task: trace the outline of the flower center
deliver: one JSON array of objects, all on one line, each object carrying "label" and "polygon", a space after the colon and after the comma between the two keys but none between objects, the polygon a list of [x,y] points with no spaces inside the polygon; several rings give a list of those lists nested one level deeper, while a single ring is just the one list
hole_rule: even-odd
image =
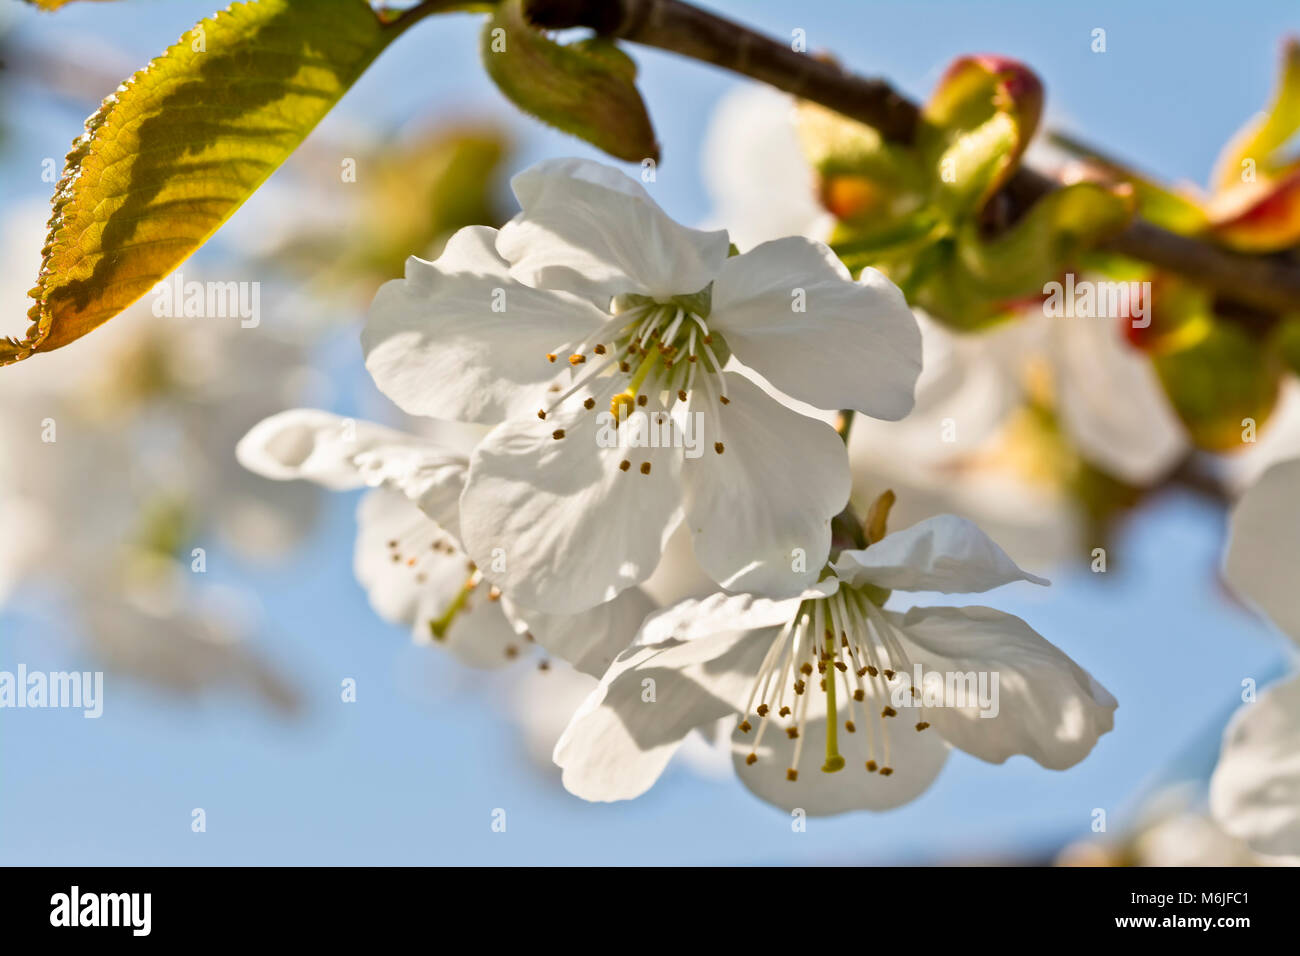
[{"label": "flower center", "polygon": [[[825,759],[822,772],[839,772],[847,763],[837,747],[841,706],[845,713],[843,727],[846,733],[857,733],[859,717],[867,738],[865,769],[887,777],[893,773],[889,735],[885,722],[899,715],[891,703],[894,689],[904,686],[915,702],[921,698],[918,688],[909,684],[912,668],[897,630],[864,589],[842,588],[828,598],[804,601],[769,649],[747,702],[739,729],[748,734],[753,728],[748,716],[755,713],[760,723],[746,765],[752,765],[759,760],[757,752],[770,722],[785,721],[785,734],[796,742],[787,780],[796,781],[804,741],[814,668],[826,704]],[[930,726],[918,704],[917,732]]]},{"label": "flower center", "polygon": [[[447,574],[446,566],[438,567],[445,561],[464,562],[466,578],[463,584],[440,614],[425,621],[429,636],[434,642],[443,643],[456,619],[471,609],[471,599],[485,599],[491,602],[500,601],[501,593],[497,587],[485,581],[482,574],[451,539],[439,533],[431,533],[431,524],[422,522],[413,525],[387,541],[387,551],[390,561],[402,572],[409,574],[418,588],[429,587],[438,576]],[[507,658],[515,658],[520,650],[513,644],[506,647],[504,653]]]},{"label": "flower center", "polygon": [[[652,394],[664,398],[670,412],[678,403],[689,409],[697,397],[716,411],[730,402],[722,369],[731,354],[724,340],[708,326],[711,291],[708,287],[697,294],[661,301],[637,294],[623,294],[612,299],[610,319],[581,341],[568,343],[546,354],[547,361],[554,363],[565,357],[575,377],[567,390],[555,385],[551,390],[561,392],[548,408],[537,411],[543,421],[576,392],[586,388],[593,394],[582,402],[586,410],[600,415],[607,410],[616,429],[640,408],[646,407]],[[726,448],[719,433],[712,444],[716,454],[722,454]],[[662,425],[668,421],[667,413],[659,410],[655,424]],[[629,472],[632,463],[626,459],[619,464],[620,471]],[[565,429],[556,429],[552,434],[557,441],[565,437]],[[650,474],[648,460],[638,469],[641,474]],[[719,427],[717,414],[711,416],[715,429]]]}]

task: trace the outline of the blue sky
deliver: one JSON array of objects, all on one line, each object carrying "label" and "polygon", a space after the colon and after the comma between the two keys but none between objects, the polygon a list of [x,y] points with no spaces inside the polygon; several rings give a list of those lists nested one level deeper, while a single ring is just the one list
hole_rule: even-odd
[{"label": "blue sky", "polygon": [[[737,783],[673,771],[646,797],[631,804],[588,806],[562,791],[555,770],[531,763],[499,701],[510,683],[498,675],[467,674],[374,618],[351,574],[354,495],[337,495],[311,539],[283,567],[251,568],[220,552],[209,557],[212,578],[254,589],[269,621],[261,646],[290,673],[309,703],[298,721],[279,722],[245,699],[212,693],[195,705],[139,686],[110,685],[103,719],[86,721],[73,711],[0,711],[0,863],[148,863],[632,863],[883,862],[1026,855],[1087,834],[1093,808],[1108,808],[1113,830],[1132,817],[1135,796],[1171,770],[1205,766],[1242,677],[1275,674],[1285,646],[1280,638],[1227,602],[1215,583],[1223,515],[1188,497],[1162,497],[1130,524],[1114,547],[1111,574],[1060,576],[1046,593],[1021,584],[990,595],[986,601],[1024,618],[1091,670],[1121,701],[1115,727],[1086,762],[1065,773],[1052,773],[1021,757],[997,768],[957,753],[925,796],[898,811],[811,821],[806,833],[792,833],[788,816],[756,801]],[[1300,27],[1294,2],[1259,3],[1233,14],[1217,3],[765,2],[714,2],[712,6],[776,35],[803,28],[810,43],[921,98],[953,55],[995,51],[1024,59],[1040,72],[1048,92],[1048,118],[1165,177],[1204,182],[1220,144],[1270,93],[1281,36]],[[513,124],[521,143],[515,167],[545,156],[590,154],[582,145],[513,115],[477,66],[477,19],[459,16],[428,20],[386,53],[325,124],[396,128],[416,115],[493,116]],[[664,54],[634,49],[665,155],[654,194],[679,219],[698,221],[708,212],[698,154],[714,104],[737,82],[731,76]],[[92,40],[140,65],[214,8],[212,0],[75,4],[57,15],[39,16],[0,0],[0,15],[16,13],[19,44]],[[0,207],[49,193],[36,172],[45,156],[62,156],[81,125],[77,110],[27,90],[11,108],[16,131],[0,155]],[[29,617],[0,614],[0,670],[95,667]],[[331,341],[321,360],[339,383],[336,410],[349,413],[374,399],[352,331]],[[358,703],[338,703],[339,680],[357,679]],[[1107,30],[1107,54],[1088,49],[1095,27]],[[193,807],[207,811],[207,833],[190,832]],[[496,807],[508,811],[507,833],[489,827]]]}]

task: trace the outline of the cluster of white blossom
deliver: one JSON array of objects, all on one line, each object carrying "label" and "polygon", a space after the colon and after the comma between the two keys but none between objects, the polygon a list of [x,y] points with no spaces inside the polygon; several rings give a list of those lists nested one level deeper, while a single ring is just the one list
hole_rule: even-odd
[{"label": "cluster of white blossom", "polygon": [[[892,591],[979,592],[1017,581],[1037,582],[969,521],[942,514],[891,535],[846,513],[853,480],[842,435],[809,409],[897,420],[911,412],[921,361],[921,331],[899,290],[872,269],[855,281],[826,244],[803,237],[778,238],[738,255],[725,231],[700,231],[673,222],[634,179],[592,161],[545,161],[512,180],[521,212],[500,230],[474,226],[457,232],[434,263],[410,258],[405,277],[380,289],[362,334],[367,368],[380,389],[405,412],[438,420],[430,435],[416,436],[311,410],[287,411],[260,423],[239,445],[242,464],[273,479],[305,478],[333,488],[372,487],[361,506],[357,570],[378,612],[477,665],[508,660],[531,641],[601,681],[570,720],[553,753],[569,791],[591,800],[623,800],[648,789],[689,732],[732,717],[734,757],[742,782],[767,801],[817,814],[898,805],[925,790],[954,746],[994,763],[1024,753],[1050,769],[1072,766],[1110,729],[1116,702],[1088,673],[1018,618],[984,607],[884,608]],[[659,610],[640,586],[653,574],[679,525],[719,593]],[[996,675],[997,707],[925,693],[926,674]]]}]

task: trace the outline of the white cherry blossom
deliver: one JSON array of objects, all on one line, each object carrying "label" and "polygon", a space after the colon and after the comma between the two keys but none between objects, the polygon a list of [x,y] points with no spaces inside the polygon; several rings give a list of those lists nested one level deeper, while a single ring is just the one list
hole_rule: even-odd
[{"label": "white cherry blossom", "polygon": [[[454,234],[437,262],[409,259],[406,278],[386,284],[375,299],[363,337],[368,367],[380,389],[410,414],[497,425],[473,454],[461,503],[462,536],[467,550],[496,584],[524,605],[563,613],[587,609],[644,580],[658,564],[668,534],[684,519],[701,566],[723,587],[792,595],[812,583],[830,548],[830,520],[847,502],[850,480],[846,454],[833,429],[784,405],[730,365],[730,357],[786,395],[821,409],[851,409],[889,420],[908,414],[920,365],[919,331],[899,291],[873,271],[855,283],[828,247],[807,238],[779,239],[730,258],[728,234],[684,228],[664,214],[641,185],[614,169],[583,160],[544,161],[512,180],[523,212],[499,231],[473,226]],[[507,570],[490,571],[487,558],[497,547],[508,550]]]},{"label": "white cherry blossom", "polygon": [[[903,614],[881,608],[890,590],[976,593],[1016,581],[1047,582],[1022,570],[972,523],[943,514],[857,550],[843,551],[833,563],[833,574],[791,600],[723,594],[674,606],[648,618],[633,646],[620,655],[568,727],[554,752],[568,790],[591,801],[634,798],[651,786],[689,730],[728,715],[742,715],[732,742],[735,763],[742,782],[765,801],[814,814],[894,807],[919,795],[938,774],[952,745],[994,764],[1023,753],[1049,769],[1064,769],[1082,760],[1113,723],[1114,698],[1084,670],[1018,618],[986,607],[915,607]],[[970,698],[927,705],[933,675],[998,674],[993,711]]]}]

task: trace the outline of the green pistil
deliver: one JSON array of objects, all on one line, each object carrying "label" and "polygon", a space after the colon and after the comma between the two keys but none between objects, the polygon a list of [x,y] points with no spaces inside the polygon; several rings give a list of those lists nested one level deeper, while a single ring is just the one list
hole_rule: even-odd
[{"label": "green pistil", "polygon": [[656,342],[648,351],[629,382],[628,391],[634,398],[661,355],[660,345]]},{"label": "green pistil", "polygon": [[449,605],[442,615],[429,621],[429,627],[433,639],[440,642],[444,640],[449,629],[458,613],[465,609],[469,596],[477,586],[475,575],[471,575],[461,590]]},{"label": "green pistil", "polygon": [[656,343],[648,351],[629,381],[628,387],[622,392],[614,396],[610,405],[610,412],[614,417],[616,425],[624,421],[635,407],[638,392],[653,368],[660,355],[660,346]]},{"label": "green pistil", "polygon": [[838,753],[837,743],[838,725],[836,691],[835,647],[833,634],[828,633],[826,637],[826,651],[827,657],[824,680],[825,686],[827,713],[826,738],[826,760],[822,768],[822,772],[831,773],[841,770],[845,765],[845,758]]}]

